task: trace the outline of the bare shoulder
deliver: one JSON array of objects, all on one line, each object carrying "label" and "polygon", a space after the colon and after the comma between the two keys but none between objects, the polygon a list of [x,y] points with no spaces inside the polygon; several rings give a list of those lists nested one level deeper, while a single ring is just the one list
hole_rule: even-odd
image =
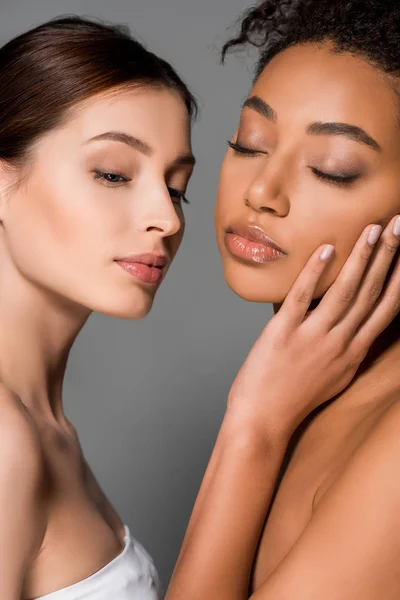
[{"label": "bare shoulder", "polygon": [[383,459],[392,463],[398,463],[400,456],[400,394],[382,413],[359,448],[359,452],[354,454],[355,460],[358,455],[368,457],[371,453],[374,457],[374,461],[379,462]]},{"label": "bare shoulder", "polygon": [[27,573],[35,557],[40,550],[46,526],[46,516],[44,506],[44,462],[39,433],[31,417],[18,396],[0,384],[0,558],[0,598],[19,597]]},{"label": "bare shoulder", "polygon": [[396,599],[400,597],[400,580],[397,567],[400,550],[400,521],[399,516],[400,494],[400,479],[397,474],[400,457],[400,401],[395,401],[383,412],[322,497],[306,527],[284,558],[251,598],[262,600],[273,598],[290,599],[323,598],[327,600],[359,600]]},{"label": "bare shoulder", "polygon": [[315,507],[319,507],[329,500],[330,496],[346,489],[349,494],[352,489],[357,495],[363,485],[367,487],[372,485],[376,489],[367,495],[371,502],[377,501],[377,496],[386,499],[395,499],[397,507],[400,500],[400,479],[397,475],[400,458],[400,396],[385,409],[357,449],[349,459],[344,469],[340,471],[331,483],[318,498],[318,502],[315,502]]}]

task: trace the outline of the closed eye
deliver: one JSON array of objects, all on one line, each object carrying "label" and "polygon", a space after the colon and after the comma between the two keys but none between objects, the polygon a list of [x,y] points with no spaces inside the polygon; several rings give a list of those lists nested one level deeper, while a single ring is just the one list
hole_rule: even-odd
[{"label": "closed eye", "polygon": [[227,142],[230,148],[234,150],[234,152],[235,152],[241,155],[248,156],[255,156],[261,154],[261,152],[256,150],[245,147],[237,143],[236,143],[229,141]]},{"label": "closed eye", "polygon": [[[339,185],[349,185],[358,179],[360,175],[358,174],[354,174],[326,173],[310,166],[311,171],[320,179],[332,184]],[[228,141],[228,146],[232,149],[237,153],[241,155],[250,157],[259,155],[263,152],[252,149],[245,147],[240,144],[234,142]]]},{"label": "closed eye", "polygon": [[183,202],[187,204],[191,204],[183,192],[174,188],[170,187],[168,187],[169,195],[170,193],[171,198],[177,199],[178,203]]},{"label": "closed eye", "polygon": [[327,173],[320,171],[316,168],[310,167],[311,171],[320,179],[324,180],[330,183],[338,185],[348,185],[354,182],[359,176],[359,174],[355,174]]}]

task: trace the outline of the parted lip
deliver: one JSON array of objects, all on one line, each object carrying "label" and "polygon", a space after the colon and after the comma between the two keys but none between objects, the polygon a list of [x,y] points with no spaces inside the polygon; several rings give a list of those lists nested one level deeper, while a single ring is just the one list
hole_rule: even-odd
[{"label": "parted lip", "polygon": [[154,267],[164,268],[168,262],[168,258],[165,254],[149,252],[149,253],[132,254],[124,257],[113,259],[118,262],[135,263],[144,264],[149,266]]},{"label": "parted lip", "polygon": [[258,226],[254,225],[249,225],[242,223],[237,223],[230,226],[226,229],[226,234],[235,234],[240,236],[250,241],[256,242],[263,245],[271,247],[283,254],[287,254],[274,240],[267,235],[265,231]]}]

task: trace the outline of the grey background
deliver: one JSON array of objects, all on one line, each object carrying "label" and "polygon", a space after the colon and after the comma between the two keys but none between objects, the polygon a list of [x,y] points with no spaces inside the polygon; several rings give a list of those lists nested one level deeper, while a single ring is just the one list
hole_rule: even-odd
[{"label": "grey background", "polygon": [[235,296],[225,284],[213,229],[213,209],[220,165],[229,138],[237,125],[240,106],[250,88],[252,75],[250,59],[230,57],[224,67],[219,64],[218,49],[227,35],[226,29],[251,2],[243,0],[0,0],[0,39],[2,43],[26,29],[58,15],[71,13],[102,18],[130,25],[132,32],[152,50],[172,62],[199,99],[202,114],[193,132],[193,146],[198,163],[187,194],[192,204],[186,208],[187,227],[184,241],[165,282],[159,291],[152,312],[144,320],[137,322],[114,319],[96,314],[91,317],[75,343],[70,358],[65,385],[65,410],[78,430],[85,454],[104,490],[134,534],[153,555],[164,585],[168,583],[197,491],[223,415],[227,393],[236,373],[253,342],[272,313],[270,306],[247,303]]}]

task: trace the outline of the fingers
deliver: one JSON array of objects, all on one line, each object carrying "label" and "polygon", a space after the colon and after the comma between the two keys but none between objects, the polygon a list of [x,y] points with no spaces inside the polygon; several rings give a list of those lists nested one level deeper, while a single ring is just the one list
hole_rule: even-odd
[{"label": "fingers", "polygon": [[349,310],[343,321],[339,326],[343,326],[354,334],[373,309],[382,293],[389,270],[392,267],[394,258],[400,246],[400,217],[396,215],[389,223],[382,234],[378,245],[369,265],[365,276],[358,293],[356,300]]},{"label": "fingers", "polygon": [[285,299],[279,311],[279,317],[283,318],[286,326],[290,328],[298,326],[304,319],[315,293],[316,289],[321,277],[334,253],[334,247],[331,245],[326,245],[317,249],[310,258],[296,280]]},{"label": "fingers", "polygon": [[[317,308],[315,309],[313,317],[315,323],[323,323],[326,329],[331,329],[345,316],[352,305],[359,290],[361,282],[366,271],[375,246],[380,236],[382,228],[378,225],[369,225],[364,230],[355,245],[351,253],[335,281],[325,294]],[[364,316],[368,313],[364,312]]]},{"label": "fingers", "polygon": [[[400,295],[397,291],[395,279],[388,288],[383,301],[379,300],[379,307],[373,319],[366,319],[377,303],[396,252],[400,245],[400,217],[396,216],[390,221],[383,235],[381,226],[376,224],[367,226],[356,243],[342,270],[313,313],[313,325],[322,324],[327,331],[338,325],[346,330],[349,338],[359,330],[361,324],[368,321],[368,329],[363,329],[363,335],[371,337],[377,331],[377,335],[390,323],[399,309],[397,301]],[[284,318],[287,327],[292,328],[297,326],[305,319],[320,279],[334,252],[333,246],[327,245],[318,249],[311,257],[293,285],[279,312],[279,316]],[[382,240],[374,254],[374,249],[381,236]]]},{"label": "fingers", "polygon": [[379,300],[369,316],[364,320],[355,336],[353,341],[354,345],[358,346],[360,353],[368,349],[373,342],[393,320],[399,314],[400,308],[400,259],[398,253],[395,266],[388,282]]}]

